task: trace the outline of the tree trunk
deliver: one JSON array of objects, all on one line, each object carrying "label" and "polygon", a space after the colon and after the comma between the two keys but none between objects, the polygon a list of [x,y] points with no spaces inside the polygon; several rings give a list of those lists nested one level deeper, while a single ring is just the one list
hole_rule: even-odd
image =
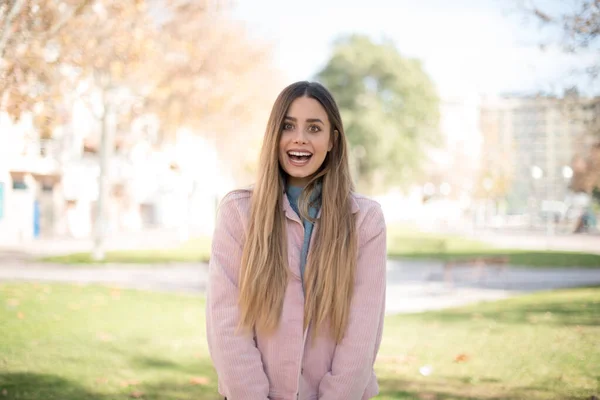
[{"label": "tree trunk", "polygon": [[98,180],[98,195],[94,227],[94,245],[92,255],[93,260],[102,262],[105,258],[105,241],[108,224],[108,206],[110,187],[110,159],[112,155],[114,136],[111,128],[108,102],[106,98],[106,93],[103,96],[103,108],[101,118],[101,134],[99,154],[99,166],[100,168]]}]

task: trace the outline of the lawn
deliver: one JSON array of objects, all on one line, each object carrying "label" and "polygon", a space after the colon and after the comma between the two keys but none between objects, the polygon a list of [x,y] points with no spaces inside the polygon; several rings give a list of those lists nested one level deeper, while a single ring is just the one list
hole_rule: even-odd
[{"label": "lawn", "polygon": [[505,256],[509,259],[509,263],[514,266],[539,267],[571,267],[600,268],[600,255],[579,252],[522,250],[510,249],[497,249],[485,243],[456,235],[446,235],[420,232],[392,226],[388,228],[388,257],[393,258],[403,258],[440,260],[467,259],[484,256]]},{"label": "lawn", "polygon": [[83,265],[115,263],[131,264],[152,265],[178,263],[189,263],[208,262],[210,254],[211,238],[207,237],[199,237],[184,243],[179,247],[159,249],[127,250],[125,251],[110,251],[106,253],[106,259],[101,262],[94,261],[91,257],[91,253],[76,253],[64,255],[45,257],[41,261],[56,263]]},{"label": "lawn", "polygon": [[[600,268],[600,255],[574,252],[556,251],[532,251],[496,249],[484,243],[457,236],[425,233],[393,226],[388,228],[388,257],[399,259],[403,258],[437,260],[466,259],[482,256],[504,256],[508,257],[510,264],[517,266],[538,267],[571,267]],[[200,237],[187,242],[176,248],[108,252],[104,263],[154,264],[185,263],[205,262],[209,260],[211,239],[207,237]],[[44,258],[43,261],[69,264],[86,265],[95,264],[89,253],[76,253],[72,254]]]},{"label": "lawn", "polygon": [[[106,400],[134,398],[164,400],[192,399],[203,400],[220,398],[216,393],[216,377],[209,358],[205,339],[203,299],[199,297],[79,285],[13,283],[0,285],[0,398],[27,400]],[[434,400],[465,399],[587,399],[600,393],[600,348],[596,340],[600,335],[600,287],[549,292],[445,311],[387,317],[383,345],[376,365],[381,385],[380,399],[425,399]]]}]

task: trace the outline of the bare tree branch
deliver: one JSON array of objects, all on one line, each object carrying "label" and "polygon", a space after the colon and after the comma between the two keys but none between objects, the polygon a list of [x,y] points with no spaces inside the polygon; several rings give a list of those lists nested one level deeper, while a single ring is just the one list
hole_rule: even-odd
[{"label": "bare tree branch", "polygon": [[0,59],[3,59],[5,54],[6,46],[10,38],[12,31],[11,26],[16,16],[22,11],[27,0],[16,0],[8,11],[6,18],[0,38]]}]

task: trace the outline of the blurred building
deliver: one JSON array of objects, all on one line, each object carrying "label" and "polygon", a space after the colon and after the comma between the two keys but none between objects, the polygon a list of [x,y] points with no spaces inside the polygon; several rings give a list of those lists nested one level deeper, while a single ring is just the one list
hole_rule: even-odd
[{"label": "blurred building", "polygon": [[573,161],[576,154],[581,154],[589,145],[589,125],[600,110],[600,103],[598,99],[580,97],[575,94],[569,94],[563,97],[525,96],[487,97],[482,99],[480,111],[480,124],[483,140],[483,149],[482,153],[483,167],[487,174],[485,185],[491,196],[505,199],[508,213],[523,214],[537,210],[552,212],[559,212],[569,194],[570,181],[573,175]]},{"label": "blurred building", "polygon": [[440,129],[443,144],[437,151],[433,151],[435,163],[442,181],[436,183],[439,193],[461,201],[468,206],[473,199],[474,182],[479,174],[481,159],[481,153],[482,139],[479,124],[479,96],[462,94],[458,95],[442,97],[440,103]]},{"label": "blurred building", "polygon": [[[0,240],[4,245],[41,237],[89,237],[93,232],[98,195],[99,159],[99,133],[92,117],[75,107],[70,123],[54,132],[52,139],[42,139],[27,114],[16,124],[5,115],[0,115]],[[192,132],[182,131],[168,144],[159,144],[148,132],[147,124],[134,124],[128,132],[119,136],[109,160],[109,191],[107,225],[109,233],[163,228],[177,231],[184,238],[196,234],[210,234],[213,229],[217,200],[234,185],[225,170],[221,168],[215,146]]]},{"label": "blurred building", "polygon": [[55,189],[60,186],[60,170],[57,160],[54,156],[54,148],[48,141],[40,139],[35,133],[31,119],[24,115],[18,123],[13,123],[6,114],[0,114],[0,240],[3,244],[23,240],[27,240],[39,235],[42,230],[57,232],[61,230],[61,225],[54,220],[55,210],[59,209],[61,205]]}]

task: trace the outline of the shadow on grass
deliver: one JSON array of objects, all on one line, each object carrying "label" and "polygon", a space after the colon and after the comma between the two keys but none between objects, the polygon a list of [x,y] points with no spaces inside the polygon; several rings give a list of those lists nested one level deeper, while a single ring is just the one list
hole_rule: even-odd
[{"label": "shadow on grass", "polygon": [[137,388],[144,394],[143,399],[146,400],[188,400],[192,399],[199,400],[221,400],[224,398],[219,395],[216,386],[216,382],[212,382],[208,385],[197,385],[192,384],[188,381],[175,382],[170,380],[168,381],[159,381],[148,384],[142,384]]},{"label": "shadow on grass", "polygon": [[506,394],[495,394],[492,390],[483,396],[479,394],[475,395],[468,395],[464,394],[468,389],[468,385],[457,383],[452,383],[444,379],[436,381],[431,380],[427,382],[418,382],[401,379],[391,379],[379,379],[380,393],[377,399],[385,400],[389,399],[416,400],[468,400],[493,399],[514,400],[521,399],[521,397],[507,397]]},{"label": "shadow on grass", "polygon": [[216,372],[211,363],[206,359],[200,359],[177,362],[167,359],[155,357],[134,357],[131,362],[136,370],[154,370],[159,376],[163,374],[172,374],[174,371],[179,378],[171,380],[165,380],[158,382],[154,381],[141,384],[138,388],[144,395],[144,399],[149,400],[153,399],[158,400],[182,400],[195,399],[202,400],[223,399],[218,393]]},{"label": "shadow on grass", "polygon": [[91,392],[85,389],[77,383],[53,375],[30,373],[0,373],[0,394],[2,399],[13,400],[11,399],[28,400],[108,400],[109,398],[103,395]]},{"label": "shadow on grass", "polygon": [[474,377],[441,377],[437,379],[429,379],[425,381],[413,381],[401,378],[397,379],[391,378],[379,379],[380,393],[377,399],[386,400],[396,399],[425,400],[493,400],[554,399],[590,399],[590,391],[583,390],[579,393],[566,396],[562,393],[556,393],[553,389],[556,385],[542,383],[538,386],[516,387],[508,388],[499,380]]},{"label": "shadow on grass", "polygon": [[528,324],[558,326],[600,326],[600,301],[593,301],[581,299],[564,299],[563,301],[541,302],[539,304],[523,303],[516,301],[506,301],[496,304],[492,303],[481,305],[476,312],[460,308],[443,312],[429,312],[421,314],[420,318],[427,320],[434,320],[440,322],[463,322],[467,323],[474,320],[482,321],[491,320],[495,322],[513,324]]},{"label": "shadow on grass", "polygon": [[153,357],[134,357],[131,361],[131,365],[137,370],[146,370],[151,369],[159,372],[163,371],[176,372],[180,374],[187,374],[193,376],[205,376],[212,380],[216,380],[216,372],[212,364],[205,359],[199,359],[177,362],[168,359]]}]

